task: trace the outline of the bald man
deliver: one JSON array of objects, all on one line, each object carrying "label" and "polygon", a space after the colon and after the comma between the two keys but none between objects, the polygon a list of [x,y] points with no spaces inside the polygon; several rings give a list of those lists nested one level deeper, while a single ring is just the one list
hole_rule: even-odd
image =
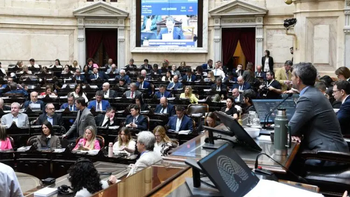
[{"label": "bald man", "polygon": [[102,97],[107,98],[114,98],[116,97],[116,93],[115,91],[110,89],[110,84],[107,82],[105,82],[104,84],[103,82],[102,89],[104,96]]},{"label": "bald man", "polygon": [[39,110],[44,111],[45,107],[45,105],[43,101],[39,100],[38,99],[38,93],[34,91],[30,93],[30,99],[29,101],[25,101],[24,105],[23,103],[23,108],[26,109],[29,107],[30,108],[33,110]]},{"label": "bald man", "polygon": [[257,66],[257,71],[255,73],[255,77],[258,78],[262,78],[265,82],[267,80],[266,77],[266,73],[262,71],[262,66],[260,65]]},{"label": "bald man", "polygon": [[175,115],[175,109],[173,105],[169,104],[167,99],[166,97],[162,97],[161,99],[160,97],[160,104],[157,105],[155,111],[155,113],[166,114],[168,114],[168,116],[171,116]]},{"label": "bald man", "polygon": [[233,84],[232,89],[238,88],[237,89],[242,92],[243,92],[243,91],[251,88],[250,84],[244,81],[243,77],[241,76],[240,75],[237,79],[237,84]]}]

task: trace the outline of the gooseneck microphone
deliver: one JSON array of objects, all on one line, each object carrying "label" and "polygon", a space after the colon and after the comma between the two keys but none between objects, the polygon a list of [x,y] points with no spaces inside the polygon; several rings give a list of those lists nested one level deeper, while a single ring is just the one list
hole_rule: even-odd
[{"label": "gooseneck microphone", "polygon": [[277,105],[268,113],[266,115],[264,119],[264,126],[262,127],[266,128],[266,125],[269,119],[269,118],[274,111],[281,105],[289,98],[293,95],[293,93],[289,93],[287,97],[284,99]]}]

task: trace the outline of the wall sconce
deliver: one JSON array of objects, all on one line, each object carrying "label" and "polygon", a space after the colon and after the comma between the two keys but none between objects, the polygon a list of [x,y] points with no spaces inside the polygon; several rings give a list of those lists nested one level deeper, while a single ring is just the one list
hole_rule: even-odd
[{"label": "wall sconce", "polygon": [[284,26],[286,29],[286,35],[290,35],[294,37],[294,46],[295,50],[298,50],[298,41],[297,37],[295,33],[292,33],[288,32],[290,28],[295,26],[297,22],[297,19],[295,18],[290,18],[292,19],[288,19],[284,20]]}]

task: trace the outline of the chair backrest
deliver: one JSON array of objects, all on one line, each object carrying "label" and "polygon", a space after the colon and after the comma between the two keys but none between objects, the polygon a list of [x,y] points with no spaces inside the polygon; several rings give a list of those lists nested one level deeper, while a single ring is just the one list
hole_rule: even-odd
[{"label": "chair backrest", "polygon": [[103,137],[100,135],[96,135],[96,138],[99,142],[101,149],[105,146],[105,141],[104,137]]},{"label": "chair backrest", "polygon": [[150,120],[149,116],[145,115],[144,116],[147,120],[147,129],[150,130]]},{"label": "chair backrest", "polygon": [[192,104],[188,105],[187,111],[187,115],[191,116],[192,114],[201,113],[203,114],[201,115],[205,115],[205,113],[209,112],[209,105],[207,104]]},{"label": "chair backrest", "polygon": [[36,141],[37,136],[32,136],[28,138],[27,142],[27,146],[29,146],[33,145],[34,141],[35,143]]},{"label": "chair backrest", "polygon": [[14,139],[10,136],[7,137],[10,139],[11,144],[14,149],[15,146]]}]

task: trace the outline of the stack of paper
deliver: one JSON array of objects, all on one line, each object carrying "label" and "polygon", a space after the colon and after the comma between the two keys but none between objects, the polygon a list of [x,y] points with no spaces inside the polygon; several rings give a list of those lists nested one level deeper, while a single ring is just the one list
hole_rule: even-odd
[{"label": "stack of paper", "polygon": [[41,189],[34,193],[34,197],[47,197],[52,196],[58,193],[58,192],[57,188],[54,188],[46,187],[42,189]]}]

